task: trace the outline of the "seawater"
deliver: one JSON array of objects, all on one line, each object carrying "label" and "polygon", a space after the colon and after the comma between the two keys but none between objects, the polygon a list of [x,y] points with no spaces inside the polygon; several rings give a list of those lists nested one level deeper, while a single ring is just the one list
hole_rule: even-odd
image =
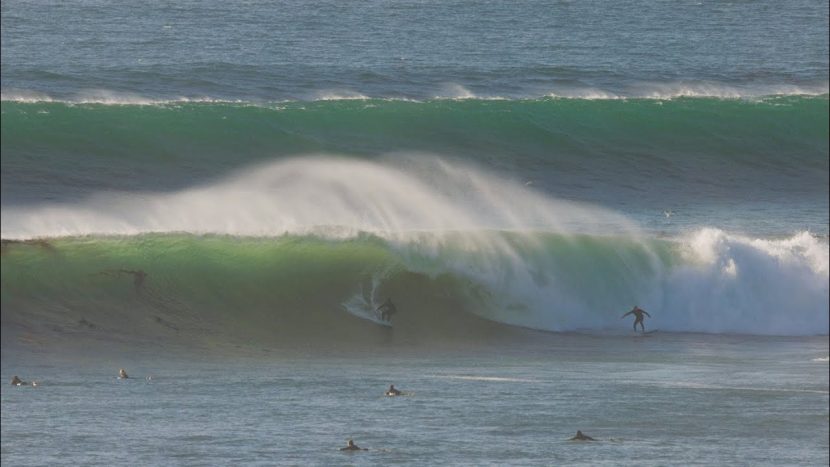
[{"label": "seawater", "polygon": [[[170,4],[2,1],[0,84],[2,404],[1,453],[3,465],[226,465],[448,465],[819,465],[828,463],[828,238],[830,207],[827,2],[522,2],[457,1],[185,2]],[[346,312],[351,303],[372,308],[391,296],[399,310],[390,329]],[[649,336],[636,335],[620,316],[635,304],[647,309]],[[348,454],[337,450],[350,437],[370,451]],[[412,394],[398,399],[381,396],[390,383]],[[5,385],[15,375],[41,383],[36,388]],[[593,443],[568,442],[577,429],[599,439]],[[114,378],[122,366],[133,378]]]},{"label": "seawater", "polygon": [[[37,388],[2,386],[3,462],[18,465],[80,464],[185,465],[621,465],[820,465],[828,462],[828,348],[826,338],[789,338],[659,333],[651,337],[529,334],[511,342],[418,351],[381,345],[369,352],[307,350],[303,352],[246,346],[207,350],[198,357],[168,352],[154,359],[139,356],[128,346],[116,346],[109,354],[70,358],[46,351],[22,365],[19,356],[4,351],[2,379],[9,380],[13,371],[40,382]],[[369,451],[346,453],[337,450],[350,438]],[[595,438],[595,442],[567,441],[578,429]],[[385,397],[383,393],[390,383],[406,392],[402,397]],[[116,379],[118,367],[126,367],[131,379]]]}]

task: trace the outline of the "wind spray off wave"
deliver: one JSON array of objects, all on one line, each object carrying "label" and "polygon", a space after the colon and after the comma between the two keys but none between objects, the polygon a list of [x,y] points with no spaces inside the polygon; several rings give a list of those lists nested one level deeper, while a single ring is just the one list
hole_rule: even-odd
[{"label": "wind spray off wave", "polygon": [[[598,207],[556,199],[474,167],[423,155],[387,163],[319,156],[285,160],[249,169],[214,183],[176,193],[145,193],[139,196],[96,196],[80,204],[3,209],[3,238],[70,237],[55,241],[60,251],[87,253],[71,255],[64,274],[81,277],[129,263],[163,279],[158,293],[189,309],[212,310],[216,316],[262,310],[243,320],[262,328],[268,320],[318,333],[321,320],[337,329],[346,314],[332,311],[362,292],[368,280],[382,293],[397,289],[396,303],[409,309],[395,330],[420,336],[442,334],[448,319],[466,329],[474,315],[493,322],[554,331],[612,331],[620,329],[619,314],[635,303],[654,312],[654,325],[668,331],[800,335],[826,332],[828,320],[828,261],[826,241],[804,232],[788,239],[761,240],[707,228],[673,239],[651,237],[622,215]],[[38,290],[41,304],[49,282],[66,283],[45,274],[49,252],[12,244],[3,263],[5,269],[33,265],[28,274],[14,276],[19,290]],[[320,300],[287,317],[283,314],[313,293]],[[98,284],[85,281],[72,287],[95,297]],[[203,302],[218,287],[227,291],[215,302]],[[82,300],[79,309],[93,308]]]}]

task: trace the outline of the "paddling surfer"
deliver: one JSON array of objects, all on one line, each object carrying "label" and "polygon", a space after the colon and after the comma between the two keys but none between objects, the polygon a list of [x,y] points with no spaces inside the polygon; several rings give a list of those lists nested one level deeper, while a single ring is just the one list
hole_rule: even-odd
[{"label": "paddling surfer", "polygon": [[635,315],[635,320],[633,324],[633,327],[636,333],[637,324],[639,323],[641,328],[641,332],[645,332],[644,329],[644,319],[643,315],[651,317],[646,311],[642,309],[635,305],[632,310],[624,314],[621,319],[631,314]]},{"label": "paddling surfer", "polygon": [[595,439],[582,433],[579,429],[575,436],[569,439],[571,441],[595,441]]},{"label": "paddling surfer", "polygon": [[394,385],[390,385],[389,389],[386,391],[386,395],[389,396],[398,396],[402,394],[402,392],[394,387]]},{"label": "paddling surfer", "polygon": [[351,451],[368,450],[368,449],[357,446],[352,439],[349,439],[346,447],[340,448],[340,451]]}]

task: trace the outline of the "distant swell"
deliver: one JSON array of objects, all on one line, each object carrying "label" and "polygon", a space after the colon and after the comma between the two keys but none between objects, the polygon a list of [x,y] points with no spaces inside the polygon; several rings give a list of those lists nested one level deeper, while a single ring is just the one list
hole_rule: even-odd
[{"label": "distant swell", "polygon": [[50,200],[73,201],[105,191],[170,192],[226,177],[229,172],[285,159],[323,153],[361,160],[398,159],[401,154],[428,153],[482,167],[526,182],[557,196],[600,203],[675,204],[696,200],[734,205],[754,201],[826,200],[828,189],[828,96],[791,96],[746,101],[705,98],[608,100],[570,99],[504,100],[450,99],[419,102],[367,99],[357,95],[353,99],[271,104],[178,101],[139,105],[128,99],[128,105],[2,102],[3,206]]}]

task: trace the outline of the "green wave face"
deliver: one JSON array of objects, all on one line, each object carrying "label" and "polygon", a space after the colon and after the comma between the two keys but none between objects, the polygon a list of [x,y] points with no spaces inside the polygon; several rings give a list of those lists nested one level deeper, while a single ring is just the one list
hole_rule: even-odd
[{"label": "green wave face", "polygon": [[195,154],[207,162],[214,156],[267,157],[317,151],[374,154],[397,150],[419,150],[477,155],[483,148],[509,150],[522,154],[544,156],[552,153],[599,154],[620,146],[644,153],[646,148],[663,147],[670,154],[680,154],[693,148],[699,153],[726,154],[752,148],[758,153],[774,155],[776,147],[809,148],[812,144],[824,143],[813,150],[827,149],[828,98],[791,96],[753,100],[703,98],[604,100],[568,99],[516,100],[441,100],[422,102],[386,100],[356,100],[303,102],[263,105],[223,103],[176,103],[145,105],[122,105],[2,102],[3,149],[54,149],[129,160],[162,161]]},{"label": "green wave face", "polygon": [[101,183],[86,174],[103,172],[124,179],[125,186],[146,188],[153,183],[176,188],[196,180],[218,176],[230,169],[297,154],[327,152],[369,158],[400,151],[422,151],[470,160],[499,170],[542,177],[577,177],[595,183],[619,183],[622,178],[645,182],[644,174],[663,180],[697,181],[689,191],[711,186],[735,187],[735,174],[748,181],[734,190],[763,183],[778,191],[826,193],[827,180],[818,176],[828,170],[828,98],[791,96],[754,100],[700,98],[607,100],[561,99],[523,100],[441,100],[422,102],[363,100],[300,102],[259,106],[228,103],[177,103],[146,105],[122,105],[2,102],[2,149],[4,156],[4,194],[25,190],[21,180],[38,183],[45,179],[62,184]]},{"label": "green wave face", "polygon": [[[394,339],[400,342],[427,342],[436,340],[481,339],[513,333],[508,325],[554,331],[606,331],[629,327],[618,317],[636,303],[653,312],[660,328],[669,331],[780,334],[811,334],[827,323],[827,265],[826,242],[806,234],[775,242],[730,237],[718,231],[704,231],[688,241],[639,240],[634,237],[570,235],[535,232],[470,232],[418,233],[386,239],[368,234],[345,239],[293,235],[274,238],[153,234],[127,237],[70,237],[43,243],[5,243],[2,264],[2,321],[12,329],[49,332],[53,339],[71,338],[81,332],[120,333],[156,339],[167,337],[194,341],[239,339],[270,343],[333,342],[356,344]],[[359,301],[368,312],[387,298],[393,298],[399,310],[391,330],[349,313],[346,305]],[[784,303],[790,306],[785,321],[777,317]],[[137,286],[134,271],[148,274]]]}]

